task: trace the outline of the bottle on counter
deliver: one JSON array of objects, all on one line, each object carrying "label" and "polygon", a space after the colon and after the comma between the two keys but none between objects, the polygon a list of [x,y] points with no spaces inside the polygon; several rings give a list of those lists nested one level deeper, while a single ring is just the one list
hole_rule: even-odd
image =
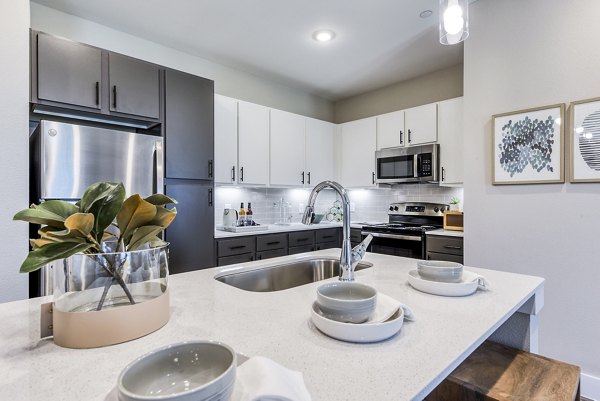
[{"label": "bottle on counter", "polygon": [[251,206],[251,202],[248,203],[248,208],[246,212],[246,225],[250,226],[254,225],[253,220],[253,214]]},{"label": "bottle on counter", "polygon": [[239,216],[238,221],[238,226],[245,226],[246,224],[246,212],[244,208],[244,204],[242,201],[240,208],[240,210],[238,216]]}]

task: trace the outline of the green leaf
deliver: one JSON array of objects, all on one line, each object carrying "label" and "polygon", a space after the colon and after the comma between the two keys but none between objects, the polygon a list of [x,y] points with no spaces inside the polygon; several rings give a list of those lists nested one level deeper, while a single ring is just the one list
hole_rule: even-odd
[{"label": "green leaf", "polygon": [[157,207],[157,212],[155,216],[149,224],[150,225],[160,226],[164,229],[168,227],[172,222],[175,218],[177,214],[176,208],[168,209],[161,207]]},{"label": "green leaf", "polygon": [[13,218],[13,220],[18,220],[25,221],[36,224],[47,225],[57,228],[64,229],[64,221],[71,215],[78,212],[78,208],[74,205],[68,202],[57,200],[50,200],[37,205],[33,205],[28,209],[23,210],[17,213]]},{"label": "green leaf", "polygon": [[86,236],[90,234],[94,226],[94,215],[90,213],[75,213],[67,218],[64,223],[66,229],[70,231],[77,231],[83,235]]},{"label": "green leaf", "polygon": [[84,252],[93,246],[92,244],[84,243],[63,242],[59,243],[49,244],[30,252],[20,268],[20,273],[30,273],[51,262],[58,259],[63,259],[78,253]]},{"label": "green leaf", "polygon": [[106,192],[104,196],[96,200],[91,206],[89,210],[95,217],[95,224],[92,232],[97,241],[100,241],[104,232],[111,223],[113,222],[122,206],[125,198],[125,189],[122,183],[117,184],[110,191]]},{"label": "green leaf", "polygon": [[107,197],[108,195],[117,185],[116,183],[103,182],[99,182],[89,186],[85,191],[79,203],[80,211],[87,213],[90,209],[94,203],[103,198]]},{"label": "green leaf", "polygon": [[157,207],[142,199],[138,193],[128,198],[123,204],[117,215],[117,222],[120,232],[120,236],[126,246],[129,244],[129,241],[135,229],[150,224],[157,213]]},{"label": "green leaf", "polygon": [[163,227],[149,225],[147,226],[140,227],[135,230],[132,236],[128,247],[127,248],[128,251],[133,251],[138,249],[145,244],[156,239],[157,234],[163,230]]},{"label": "green leaf", "polygon": [[167,196],[163,194],[154,194],[144,199],[146,201],[156,206],[164,206],[168,204],[177,204],[178,202],[174,199]]}]

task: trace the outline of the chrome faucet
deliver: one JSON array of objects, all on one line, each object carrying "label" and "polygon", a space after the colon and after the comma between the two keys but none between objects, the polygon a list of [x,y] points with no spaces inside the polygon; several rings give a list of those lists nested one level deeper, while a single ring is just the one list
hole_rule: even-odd
[{"label": "chrome faucet", "polygon": [[323,181],[315,186],[311,193],[301,222],[306,225],[312,224],[314,217],[314,207],[317,196],[320,191],[326,188],[332,188],[338,193],[341,199],[343,210],[343,235],[342,250],[340,258],[340,272],[339,281],[354,281],[354,270],[359,261],[363,258],[367,248],[373,237],[370,233],[360,244],[353,248],[351,247],[350,234],[350,204],[347,192],[339,183],[332,181]]}]

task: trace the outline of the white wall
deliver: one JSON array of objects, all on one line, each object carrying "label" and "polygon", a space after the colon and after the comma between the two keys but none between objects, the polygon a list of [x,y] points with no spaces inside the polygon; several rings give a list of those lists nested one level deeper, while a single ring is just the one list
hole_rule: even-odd
[{"label": "white wall", "polygon": [[0,63],[0,92],[0,134],[2,138],[0,164],[0,197],[0,303],[28,297],[28,277],[18,273],[20,265],[27,253],[28,224],[21,222],[13,222],[12,217],[15,212],[28,206],[28,127],[29,53],[28,49],[29,5],[28,1],[0,0],[0,7],[3,17],[0,26],[0,47],[4,63]]},{"label": "white wall", "polygon": [[333,103],[309,93],[257,77],[253,75],[212,62],[205,59],[142,39],[75,16],[71,15],[31,2],[31,28],[134,57],[215,80],[215,92],[227,96],[327,121],[333,121],[334,117]]},{"label": "white wall", "polygon": [[[465,44],[464,79],[465,128],[465,195],[468,200],[465,207],[465,236],[466,264],[546,277],[546,303],[540,319],[540,354],[582,366],[584,373],[600,378],[600,235],[600,184],[566,184],[515,186],[491,186],[491,115],[498,113],[600,96],[600,25],[598,21],[600,2],[596,0],[565,1],[561,0],[481,0],[471,5],[470,15],[471,33]],[[593,394],[589,382],[583,382],[583,392],[600,399],[600,393]]]}]

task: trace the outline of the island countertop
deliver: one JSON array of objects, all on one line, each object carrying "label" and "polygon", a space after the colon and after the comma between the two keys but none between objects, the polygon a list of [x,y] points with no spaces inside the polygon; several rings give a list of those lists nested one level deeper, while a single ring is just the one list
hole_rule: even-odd
[{"label": "island countertop", "polygon": [[167,344],[186,340],[211,339],[227,343],[239,353],[266,356],[291,369],[301,371],[314,401],[352,401],[419,400],[429,393],[461,362],[516,312],[534,304],[532,315],[538,312],[543,302],[543,278],[468,267],[471,271],[484,275],[492,284],[491,291],[478,291],[471,296],[451,298],[429,295],[413,289],[407,282],[407,272],[416,267],[416,260],[377,254],[367,254],[364,259],[375,266],[355,273],[357,281],[370,285],[408,305],[416,315],[415,322],[405,322],[399,334],[381,343],[367,344],[351,344],[332,339],[319,332],[310,321],[310,310],[319,282],[271,293],[259,293],[244,291],[214,280],[214,276],[229,272],[267,267],[292,260],[320,257],[339,257],[339,248],[175,275],[169,278],[172,314],[168,324],[152,334],[130,342],[102,348],[83,350],[60,348],[49,339],[39,340],[39,306],[50,299],[42,298],[0,304],[1,327],[0,374],[3,399],[35,401],[60,400],[113,400],[113,390],[120,371],[130,362],[142,354]]}]

